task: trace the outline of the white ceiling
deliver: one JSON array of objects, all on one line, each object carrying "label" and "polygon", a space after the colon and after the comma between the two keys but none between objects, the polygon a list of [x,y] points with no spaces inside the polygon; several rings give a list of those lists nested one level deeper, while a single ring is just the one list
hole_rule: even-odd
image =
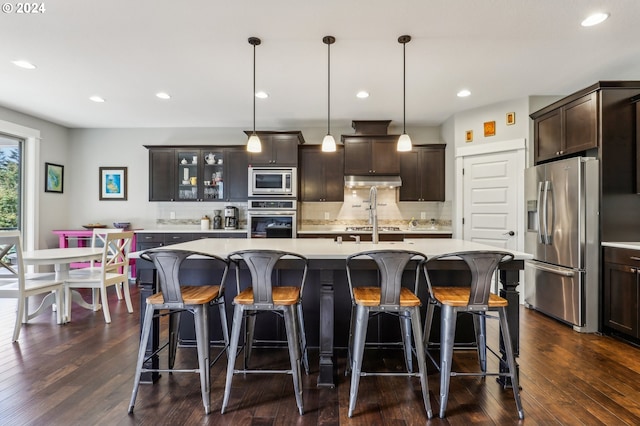
[{"label": "white ceiling", "polygon": [[[640,5],[637,0],[308,0],[232,1],[204,0],[179,1],[173,0],[44,0],[46,11],[40,14],[1,13],[0,18],[0,105],[74,128],[135,127],[252,127],[252,47],[246,40],[251,36],[261,37],[263,43],[256,48],[257,88],[270,94],[267,100],[256,99],[256,128],[290,130],[308,126],[326,126],[327,109],[327,46],[321,42],[324,35],[334,35],[338,41],[331,47],[331,127],[349,127],[351,120],[389,119],[402,123],[402,46],[396,39],[406,33],[414,38],[406,47],[406,126],[438,125],[456,112],[531,95],[565,95],[601,80],[640,80]],[[581,20],[596,10],[612,14],[602,25],[589,28],[580,27]],[[37,65],[35,70],[19,69],[10,62],[21,58]],[[154,96],[157,91],[167,91],[173,98],[165,102]],[[457,98],[455,93],[465,87],[473,92],[469,98]],[[356,91],[365,89],[372,95],[365,100],[355,98]],[[94,94],[107,99],[102,105],[88,100]]]}]

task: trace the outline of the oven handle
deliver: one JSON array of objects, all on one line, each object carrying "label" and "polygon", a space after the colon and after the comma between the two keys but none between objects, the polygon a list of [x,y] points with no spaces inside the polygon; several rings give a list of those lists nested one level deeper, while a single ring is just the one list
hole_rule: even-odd
[{"label": "oven handle", "polygon": [[296,211],[272,211],[252,210],[248,210],[248,215],[253,216],[294,216],[296,215]]}]

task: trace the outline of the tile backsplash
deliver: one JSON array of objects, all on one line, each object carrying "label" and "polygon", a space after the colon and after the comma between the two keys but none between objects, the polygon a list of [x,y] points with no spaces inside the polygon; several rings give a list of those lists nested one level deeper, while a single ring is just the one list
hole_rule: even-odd
[{"label": "tile backsplash", "polygon": [[[360,225],[368,225],[369,189],[345,189],[344,202],[298,202],[299,223],[301,227],[318,225],[327,226]],[[438,226],[447,228],[451,227],[451,202],[397,202],[396,189],[386,189],[378,188],[378,217],[380,226],[406,226],[413,217],[421,227],[428,225],[433,217]],[[222,210],[222,216],[226,205],[233,205],[238,208],[240,217],[240,227],[246,227],[246,214],[247,204],[241,202],[225,203],[208,202],[206,203],[157,203],[156,219],[154,224],[147,225],[163,226],[199,225],[201,216],[206,215],[212,218],[215,210]]]},{"label": "tile backsplash", "polygon": [[[299,212],[302,226],[309,225],[359,225],[368,223],[369,189],[345,189],[344,202],[299,202]],[[378,221],[380,225],[405,225],[413,218],[421,225],[427,225],[433,217],[439,227],[451,227],[451,202],[397,202],[396,189],[378,189],[377,200]]]}]

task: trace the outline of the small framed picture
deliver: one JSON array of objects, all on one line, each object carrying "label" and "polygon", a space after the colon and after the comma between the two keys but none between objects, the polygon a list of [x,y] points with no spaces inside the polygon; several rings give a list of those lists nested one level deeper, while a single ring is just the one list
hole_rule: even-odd
[{"label": "small framed picture", "polygon": [[515,112],[510,112],[506,114],[506,125],[514,125],[515,123]]},{"label": "small framed picture", "polygon": [[491,121],[487,122],[484,122],[484,136],[486,137],[495,135],[496,128],[495,127],[495,121]]},{"label": "small framed picture", "polygon": [[99,200],[127,200],[127,167],[99,167],[99,180],[100,184],[99,189],[100,191]]},{"label": "small framed picture", "polygon": [[50,163],[45,163],[45,192],[63,193],[64,166]]},{"label": "small framed picture", "polygon": [[473,140],[473,131],[471,130],[467,130],[465,133],[465,142],[472,142]]}]

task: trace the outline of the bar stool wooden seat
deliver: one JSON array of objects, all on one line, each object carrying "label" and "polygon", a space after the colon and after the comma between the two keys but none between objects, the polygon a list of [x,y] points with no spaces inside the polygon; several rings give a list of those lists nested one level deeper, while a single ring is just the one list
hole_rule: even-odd
[{"label": "bar stool wooden seat", "polygon": [[[441,307],[440,330],[440,363],[433,362],[440,371],[440,407],[439,416],[444,419],[448,398],[450,377],[455,375],[478,376],[506,376],[510,378],[519,418],[523,420],[524,416],[519,392],[518,378],[506,313],[507,300],[490,292],[492,278],[501,263],[514,259],[513,255],[507,252],[495,251],[467,251],[440,255],[429,258],[423,266],[430,296],[425,321],[424,342],[427,353],[435,344],[429,341],[435,306]],[[457,316],[458,312],[468,313],[473,315],[480,372],[452,372],[452,364]],[[462,259],[467,266],[471,275],[470,286],[460,287],[434,285],[429,271],[434,262],[447,260]],[[486,318],[497,318],[486,313],[491,311],[498,312],[498,316],[506,359],[500,359],[500,372],[487,372],[486,345]]]},{"label": "bar stool wooden seat", "polygon": [[[308,361],[306,355],[306,341],[301,303],[308,266],[308,261],[305,257],[295,253],[273,250],[244,250],[230,253],[228,259],[233,262],[236,270],[237,294],[233,301],[234,309],[227,373],[221,413],[225,413],[228,404],[234,374],[259,373],[267,374],[283,373],[292,375],[296,401],[300,415],[304,413],[302,390],[301,364],[303,360],[308,373]],[[287,370],[248,369],[248,365],[253,344],[256,315],[262,312],[274,312],[280,314],[284,319],[291,368]],[[273,284],[272,277],[277,264],[285,255],[288,260],[302,264],[302,273],[297,285],[277,286]],[[235,369],[235,357],[238,351],[240,332],[244,321],[246,329],[244,352],[244,369]],[[251,279],[241,284],[240,271],[242,263],[250,270]]]},{"label": "bar stool wooden seat", "polygon": [[[351,380],[348,416],[352,417],[356,403],[360,377],[365,376],[411,376],[420,378],[425,409],[429,419],[433,416],[429,398],[426,364],[421,327],[420,312],[421,300],[416,296],[421,264],[425,260],[425,256],[417,252],[401,250],[378,250],[356,253],[348,257],[346,263],[347,276],[352,300],[351,322],[350,326],[347,373],[351,373]],[[386,313],[399,317],[407,368],[407,373],[387,372],[362,372],[362,362],[370,313]],[[374,263],[378,273],[378,283],[364,283],[360,282],[355,285],[352,270],[356,261]],[[411,260],[416,261],[414,291],[402,286],[402,275]],[[418,365],[418,374],[412,371],[412,354],[411,331],[412,329]]]},{"label": "bar stool wooden seat", "polygon": [[[202,399],[206,415],[211,412],[210,393],[210,367],[224,353],[228,355],[229,339],[224,297],[224,286],[229,264],[227,260],[216,256],[204,255],[215,260],[224,268],[219,285],[187,286],[180,285],[179,273],[181,265],[187,257],[196,253],[178,250],[158,250],[145,252],[139,257],[153,262],[157,271],[160,291],[146,298],[146,306],[134,381],[134,386],[128,412],[133,412],[142,373],[149,372],[176,372],[199,373]],[[174,369],[177,346],[180,315],[183,311],[193,313],[194,318],[198,363],[198,369]],[[210,363],[210,349],[208,311],[210,304],[218,305],[220,315],[224,347],[215,359]],[[169,315],[169,341],[147,357],[146,351],[153,318]],[[167,369],[147,368],[143,365],[167,346],[169,352]]]}]

